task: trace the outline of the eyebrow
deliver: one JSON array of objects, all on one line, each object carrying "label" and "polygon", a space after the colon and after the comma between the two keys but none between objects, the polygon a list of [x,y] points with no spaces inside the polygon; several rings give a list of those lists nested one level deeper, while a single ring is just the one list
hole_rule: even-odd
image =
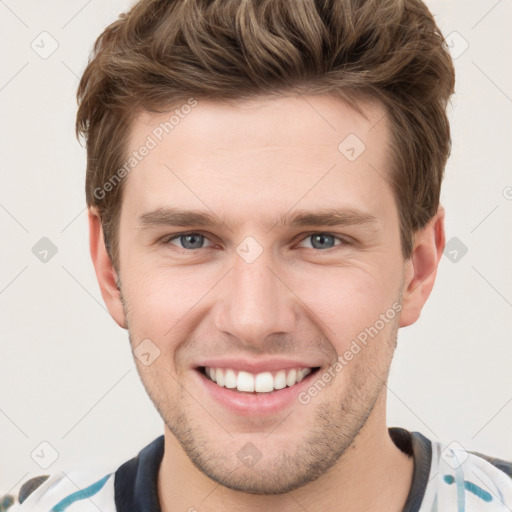
[{"label": "eyebrow", "polygon": [[[328,209],[311,211],[307,210],[294,210],[283,215],[277,220],[273,222],[269,230],[275,227],[332,226],[347,226],[376,223],[377,218],[369,213],[353,209],[349,208],[346,209]],[[141,214],[137,220],[140,228],[145,228],[163,226],[195,227],[210,228],[230,228],[218,215],[198,210],[187,210],[171,207],[164,207]],[[231,227],[236,228],[239,223]]]}]

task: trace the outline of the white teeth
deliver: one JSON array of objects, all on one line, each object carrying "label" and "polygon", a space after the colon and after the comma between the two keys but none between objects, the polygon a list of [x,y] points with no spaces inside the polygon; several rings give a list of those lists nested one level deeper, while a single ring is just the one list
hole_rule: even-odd
[{"label": "white teeth", "polygon": [[254,390],[254,378],[249,372],[239,371],[237,379],[237,387],[238,391],[253,392]]},{"label": "white teeth", "polygon": [[216,382],[218,385],[223,387],[224,385],[224,373],[222,369],[218,368],[216,370]]},{"label": "white teeth", "polygon": [[256,375],[255,384],[255,392],[270,392],[274,390],[274,380],[272,374],[269,372],[264,372]]},{"label": "white teeth", "polygon": [[225,375],[224,383],[226,388],[236,388],[237,386],[237,377],[235,372],[231,369],[227,369]]},{"label": "white teeth", "polygon": [[293,369],[288,373],[286,380],[286,382],[287,386],[291,386],[296,383],[297,370]]},{"label": "white teeth", "polygon": [[220,386],[244,392],[268,393],[277,390],[292,386],[302,381],[311,371],[311,368],[298,368],[286,370],[279,370],[276,372],[263,372],[255,375],[244,371],[237,371],[233,369],[205,367],[205,373],[211,380]]},{"label": "white teeth", "polygon": [[274,388],[278,390],[286,387],[286,373],[284,370],[279,370],[274,378]]}]

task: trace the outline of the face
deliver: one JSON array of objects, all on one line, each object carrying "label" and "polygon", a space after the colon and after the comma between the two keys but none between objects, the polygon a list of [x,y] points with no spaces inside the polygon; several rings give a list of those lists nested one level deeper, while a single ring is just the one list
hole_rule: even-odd
[{"label": "face", "polygon": [[[126,178],[119,230],[119,272],[124,313],[133,350],[147,354],[136,362],[143,384],[167,426],[195,466],[212,479],[232,489],[269,494],[287,492],[319,477],[344,456],[354,440],[372,425],[383,422],[384,385],[395,346],[406,266],[401,252],[398,210],[386,177],[389,173],[389,129],[382,107],[361,103],[359,112],[329,95],[255,101],[234,105],[200,101],[160,142],[154,134],[171,116],[142,114],[134,124],[130,142],[130,153],[145,145],[149,134],[157,143]],[[251,385],[265,391],[250,392]]]}]

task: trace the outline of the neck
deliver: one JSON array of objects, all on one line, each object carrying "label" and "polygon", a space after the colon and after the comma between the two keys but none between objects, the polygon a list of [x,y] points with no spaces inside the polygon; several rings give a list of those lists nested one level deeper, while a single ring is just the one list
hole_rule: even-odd
[{"label": "neck", "polygon": [[174,510],[213,512],[231,507],[242,512],[297,512],[307,510],[316,510],[353,512],[364,510],[370,512],[383,510],[402,511],[411,485],[414,464],[413,459],[402,452],[391,440],[385,422],[385,415],[372,414],[351,445],[332,467],[316,480],[288,493],[277,495],[257,495],[229,489],[211,480],[194,466],[170,431],[165,428],[165,450],[158,478],[158,486],[162,512],[170,512]]}]

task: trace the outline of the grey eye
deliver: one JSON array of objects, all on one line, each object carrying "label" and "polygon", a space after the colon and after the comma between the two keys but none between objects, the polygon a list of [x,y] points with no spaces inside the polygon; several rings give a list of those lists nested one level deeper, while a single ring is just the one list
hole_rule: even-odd
[{"label": "grey eye", "polygon": [[322,233],[318,233],[312,235],[308,237],[311,242],[312,247],[315,249],[328,249],[335,246],[337,238],[333,235]]},{"label": "grey eye", "polygon": [[196,233],[192,233],[179,236],[179,240],[184,249],[196,249],[201,248],[204,242],[205,237],[203,235]]}]

